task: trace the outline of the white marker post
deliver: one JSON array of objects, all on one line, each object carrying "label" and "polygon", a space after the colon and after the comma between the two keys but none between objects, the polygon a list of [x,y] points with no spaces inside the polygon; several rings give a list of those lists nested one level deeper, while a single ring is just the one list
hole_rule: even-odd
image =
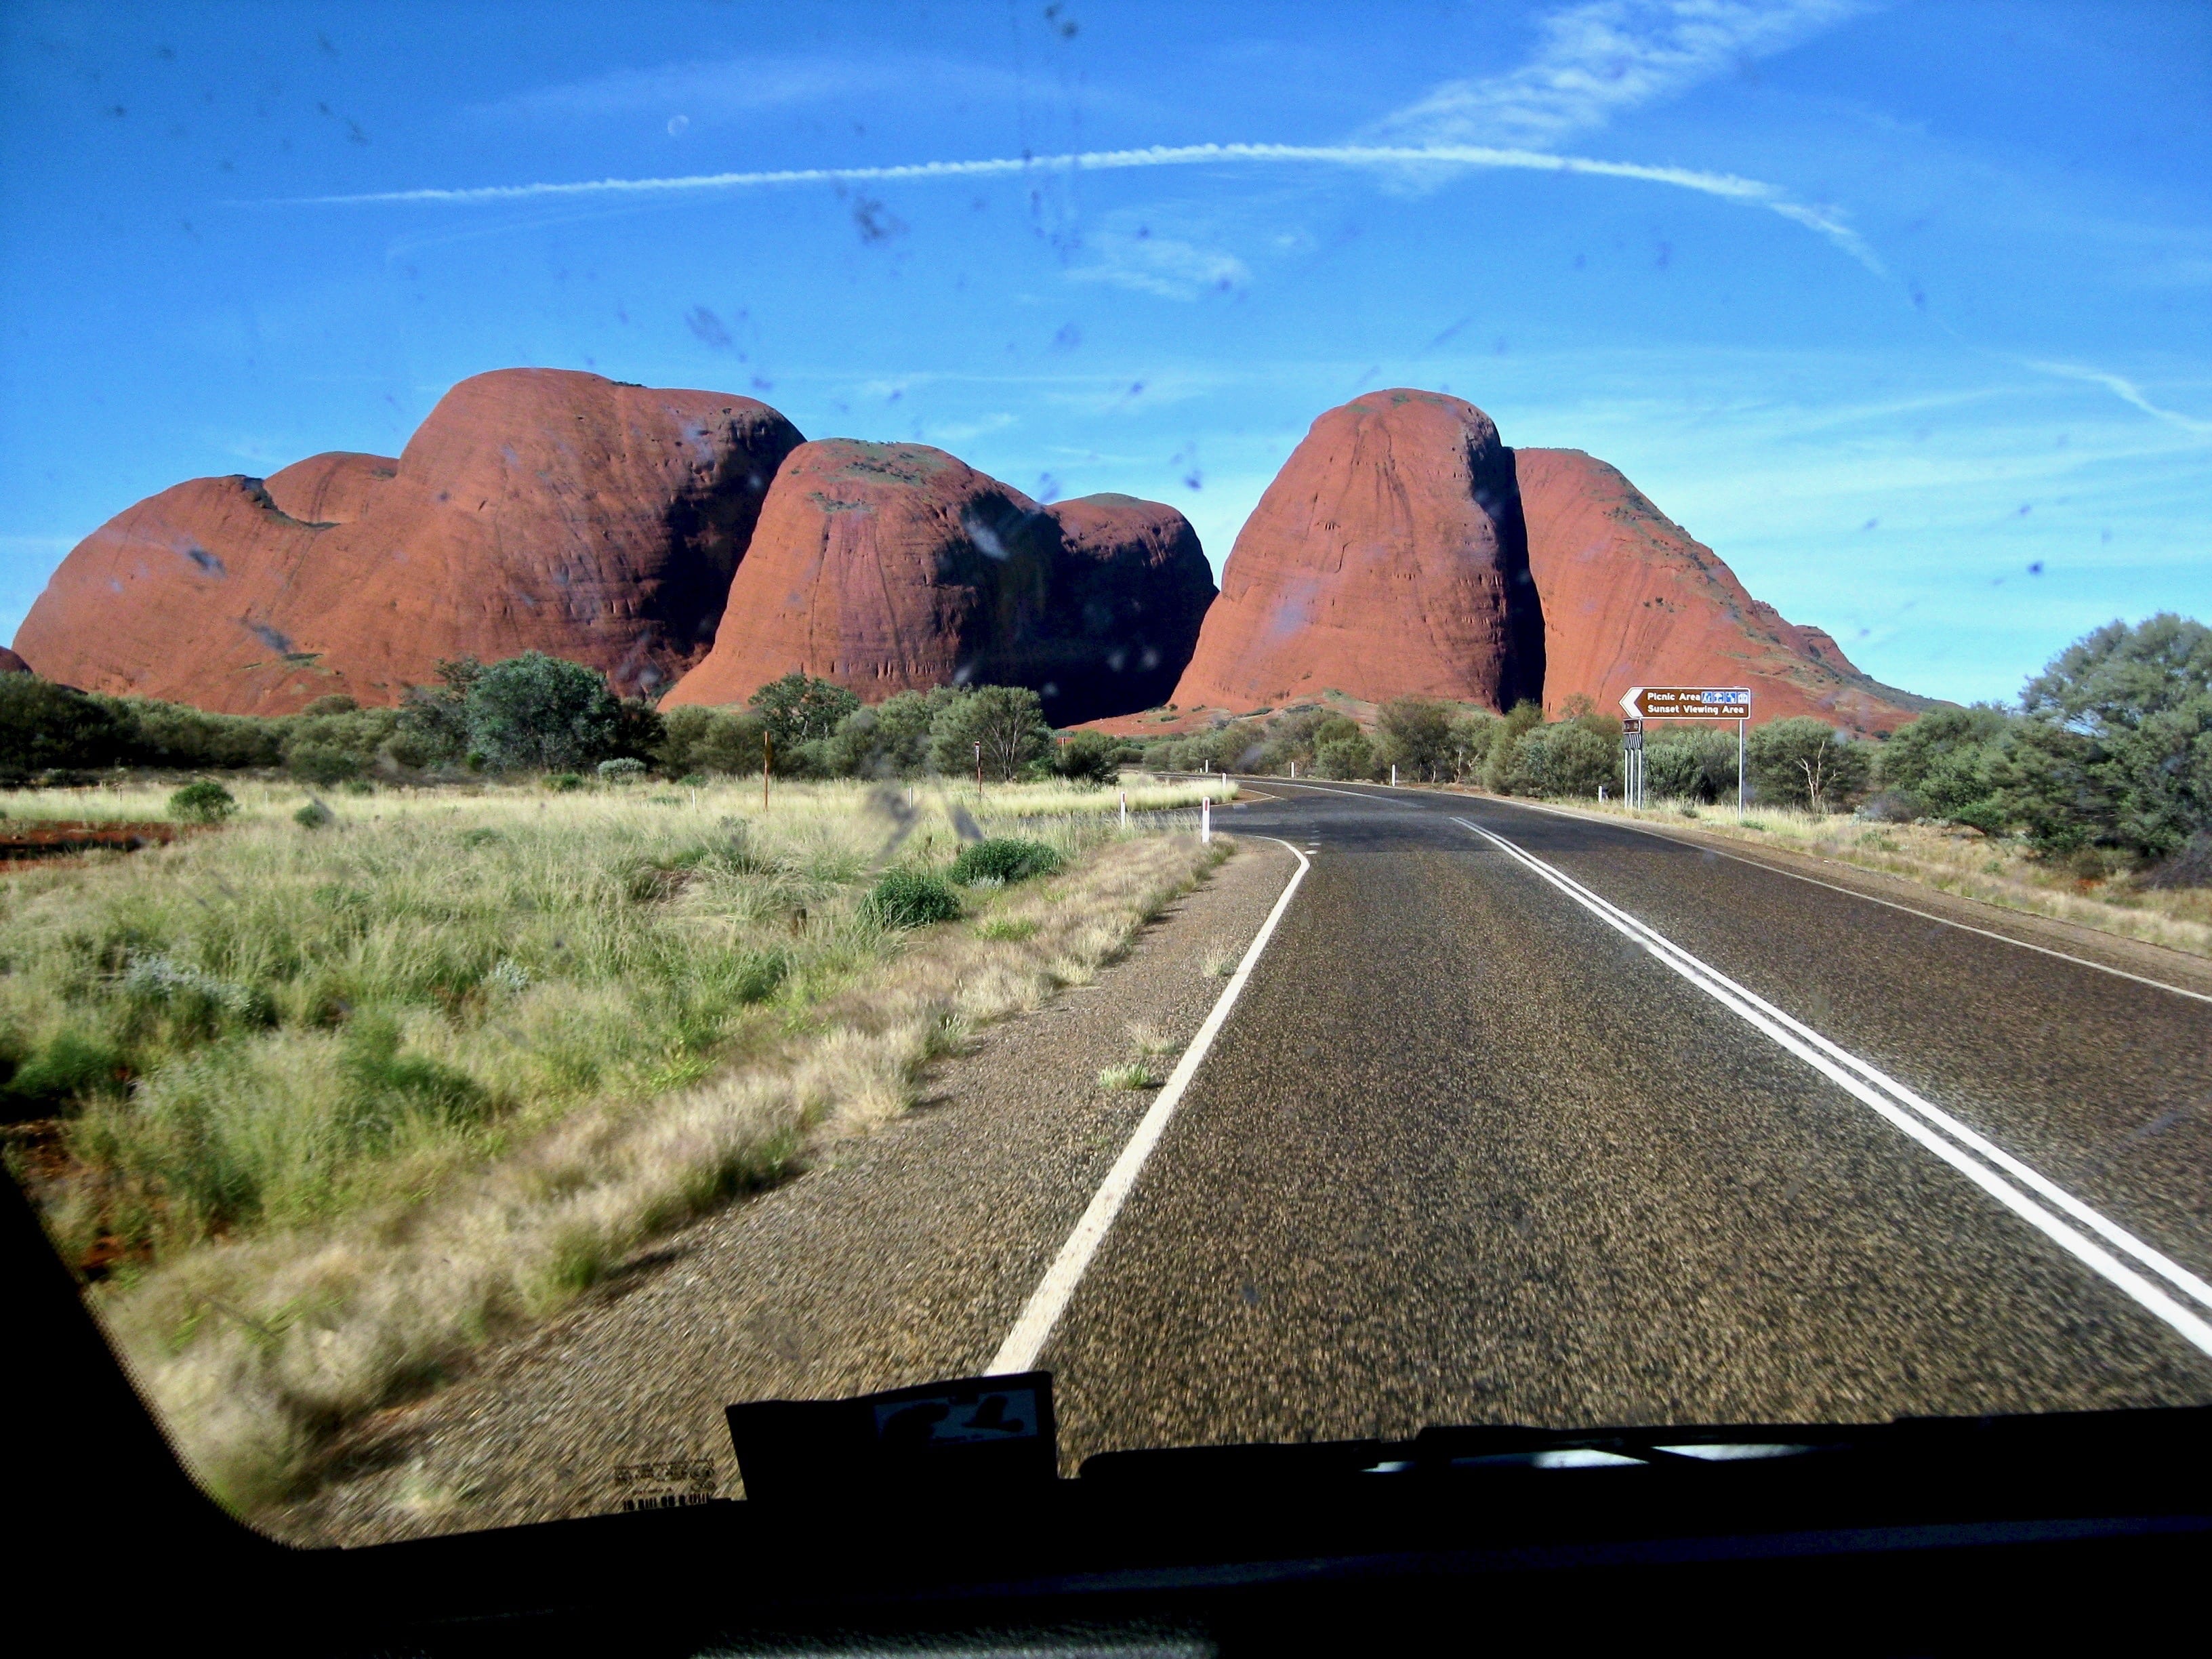
[{"label": "white marker post", "polygon": [[1200,838],[1202,844],[1211,844],[1211,829],[1210,814],[1211,800],[1209,796],[1201,799],[1201,819]]},{"label": "white marker post", "polygon": [[1120,792],[1120,823],[1121,830],[1126,832],[1128,823],[1128,809],[1127,793],[1125,789]]},{"label": "white marker post", "polygon": [[1397,764],[1393,763],[1390,769],[1390,783],[1393,787],[1398,787],[1398,769]]}]

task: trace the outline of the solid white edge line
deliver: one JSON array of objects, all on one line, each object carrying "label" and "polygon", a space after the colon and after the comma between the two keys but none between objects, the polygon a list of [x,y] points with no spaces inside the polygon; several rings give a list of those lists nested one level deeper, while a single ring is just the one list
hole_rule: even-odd
[{"label": "solid white edge line", "polygon": [[1498,842],[1517,857],[1550,871],[1567,885],[1655,944],[1656,949],[1679,957],[1693,969],[1860,1076],[1952,1138],[2060,1208],[2205,1307],[2212,1308],[2212,1284],[2187,1270],[1922,1096],[1763,999],[1575,879],[1492,833],[1457,817],[1453,821]]},{"label": "solid white edge line", "polygon": [[1310,866],[1307,857],[1288,842],[1274,839],[1296,858],[1299,864],[1241,960],[1231,978],[1034,1291],[984,1375],[1015,1374],[1031,1370],[1076,1288],[1240,994]]},{"label": "solid white edge line", "polygon": [[[1723,975],[1643,925],[1595,896],[1576,890],[1578,884],[1508,841],[1463,819],[1454,818],[1462,827],[1492,842],[1534,873],[1816,1071],[1949,1164],[2209,1356],[2212,1356],[2212,1327],[2137,1272],[2043,1208],[1970,1154],[1877,1093],[1875,1088],[1753,1005],[1749,993],[1730,994]],[[1855,1068],[1880,1077],[1879,1072],[1846,1055]]]},{"label": "solid white edge line", "polygon": [[2063,961],[2200,1002],[2212,1003],[2212,994],[2195,991],[1977,926],[1729,852],[1702,842],[1686,840],[1656,827],[1602,815],[1586,814],[1516,799],[1511,807],[1586,823],[1610,825],[1701,851],[1769,872]]}]

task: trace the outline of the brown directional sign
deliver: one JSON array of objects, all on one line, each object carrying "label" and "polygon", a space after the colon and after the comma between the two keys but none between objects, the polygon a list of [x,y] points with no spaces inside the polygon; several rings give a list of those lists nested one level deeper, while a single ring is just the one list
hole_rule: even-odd
[{"label": "brown directional sign", "polygon": [[1747,720],[1751,713],[1751,691],[1746,688],[1636,686],[1621,696],[1620,706],[1627,714],[1645,719],[1698,719]]}]

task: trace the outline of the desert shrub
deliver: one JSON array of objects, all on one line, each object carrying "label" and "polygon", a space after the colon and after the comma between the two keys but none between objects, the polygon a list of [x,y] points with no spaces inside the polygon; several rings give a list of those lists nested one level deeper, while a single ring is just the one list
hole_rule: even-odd
[{"label": "desert shrub", "polygon": [[468,748],[494,770],[532,769],[558,773],[595,763],[616,750],[622,735],[622,708],[599,672],[533,651],[483,668],[470,683],[465,699]]},{"label": "desert shrub", "polygon": [[1492,727],[1481,774],[1481,786],[1496,793],[1513,793],[1512,784],[1520,746],[1528,734],[1543,725],[1543,709],[1539,703],[1525,700],[1518,703]]},{"label": "desert shrub", "polygon": [[24,1057],[15,1060],[4,1085],[0,1085],[0,1118],[18,1119],[52,1115],[88,1097],[99,1094],[120,1095],[126,1087],[131,1067],[123,1048],[110,1038],[65,1028]]},{"label": "desert shrub", "polygon": [[830,775],[859,777],[911,777],[928,770],[932,757],[931,732],[939,714],[969,694],[957,687],[939,687],[899,693],[878,704],[856,708],[842,720],[825,744],[820,763]]},{"label": "desert shrub", "polygon": [[1098,786],[1109,786],[1118,781],[1120,769],[1119,744],[1115,739],[1097,732],[1085,731],[1074,732],[1066,742],[1058,744],[1048,760],[1053,775],[1074,782]]},{"label": "desert shrub", "polygon": [[110,710],[129,734],[128,757],[141,764],[166,768],[237,769],[283,764],[285,744],[296,720],[215,714],[179,704],[135,697],[98,698]]},{"label": "desert shrub", "polygon": [[961,913],[960,899],[945,880],[933,874],[902,867],[885,872],[865,902],[866,912],[885,928],[902,929],[918,927],[957,918]]},{"label": "desert shrub", "polygon": [[1504,781],[1511,793],[1540,797],[1594,798],[1601,786],[1613,786],[1619,775],[1618,739],[1601,736],[1580,720],[1528,729],[1514,746],[1513,758]]},{"label": "desert shrub", "polygon": [[335,822],[335,814],[322,802],[312,799],[292,814],[294,822],[304,829],[314,830],[326,827]]},{"label": "desert shrub", "polygon": [[169,815],[183,822],[209,823],[219,822],[236,812],[236,800],[222,785],[211,780],[199,780],[175,790],[167,802]]},{"label": "desert shrub", "polygon": [[27,673],[0,674],[0,770],[21,775],[58,767],[77,768],[110,765],[127,757],[131,734],[106,702]]},{"label": "desert shrub", "polygon": [[1845,811],[1866,791],[1872,770],[1867,746],[1851,743],[1825,722],[1808,717],[1794,717],[1753,727],[1749,735],[1747,768],[1761,800],[1819,812]]},{"label": "desert shrub", "polygon": [[635,757],[624,756],[600,762],[596,772],[603,781],[617,784],[625,784],[641,778],[647,769],[646,762]]},{"label": "desert shrub", "polygon": [[991,838],[966,845],[954,860],[949,872],[951,881],[969,885],[986,878],[1012,883],[1057,872],[1064,862],[1057,850],[1046,843],[1018,838]]},{"label": "desert shrub", "polygon": [[552,793],[571,793],[584,788],[585,779],[574,772],[562,772],[548,775],[542,780],[543,787]]},{"label": "desert shrub", "polygon": [[1405,696],[1385,703],[1377,710],[1376,721],[1376,764],[1380,769],[1396,764],[1404,778],[1438,782],[1457,775],[1457,759],[1453,743],[1453,712],[1449,704],[1432,699]]}]

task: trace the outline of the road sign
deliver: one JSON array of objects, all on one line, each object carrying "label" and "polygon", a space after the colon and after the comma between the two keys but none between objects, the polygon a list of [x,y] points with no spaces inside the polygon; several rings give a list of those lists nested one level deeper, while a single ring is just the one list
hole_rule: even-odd
[{"label": "road sign", "polygon": [[1705,719],[1747,720],[1751,713],[1751,692],[1747,688],[1656,687],[1636,686],[1623,695],[1620,704],[1627,714],[1649,719]]},{"label": "road sign", "polygon": [[1639,732],[1643,730],[1644,721],[1639,716],[1625,717],[1622,722],[1622,728],[1625,734]]},{"label": "road sign", "polygon": [[1640,751],[1644,746],[1644,733],[1640,730],[1628,732],[1624,735],[1624,742],[1626,749],[1632,751]]}]

